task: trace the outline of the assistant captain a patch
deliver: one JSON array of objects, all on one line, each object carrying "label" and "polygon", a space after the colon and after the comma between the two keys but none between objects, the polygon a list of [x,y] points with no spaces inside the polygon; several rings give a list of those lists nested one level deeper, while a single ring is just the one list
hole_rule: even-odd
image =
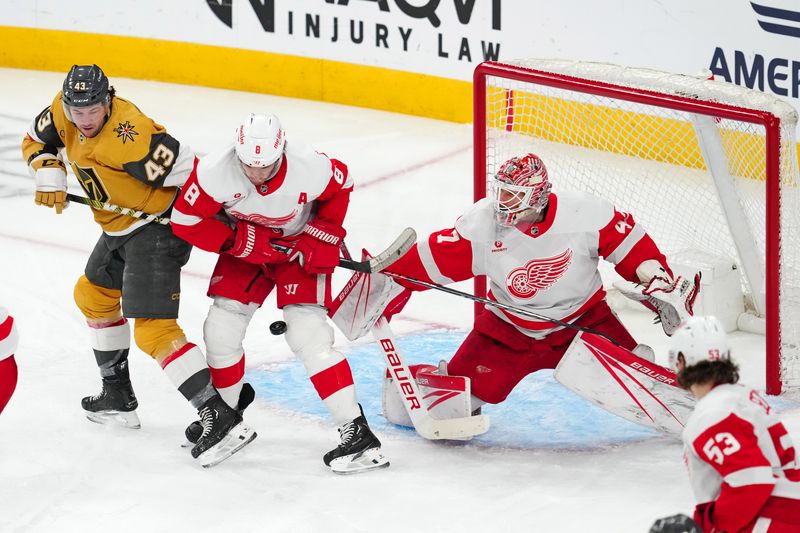
[{"label": "assistant captain a patch", "polygon": [[135,125],[133,125],[128,121],[123,122],[125,123],[119,122],[118,127],[113,130],[117,134],[117,138],[122,138],[123,145],[128,140],[135,141],[134,136],[140,135],[135,129]]}]

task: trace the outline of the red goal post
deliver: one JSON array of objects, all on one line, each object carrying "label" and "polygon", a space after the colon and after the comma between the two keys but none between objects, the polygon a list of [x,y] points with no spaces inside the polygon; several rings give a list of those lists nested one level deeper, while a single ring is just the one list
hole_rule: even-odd
[{"label": "red goal post", "polygon": [[[695,253],[731,259],[739,274],[744,301],[740,325],[754,317],[763,324],[766,338],[766,391],[771,394],[800,389],[800,195],[796,138],[797,110],[773,96],[720,81],[608,64],[551,60],[525,60],[502,63],[487,62],[477,66],[474,75],[474,199],[485,197],[487,179],[505,159],[528,152],[538,153],[546,163],[556,192],[561,188],[589,191],[632,213],[644,225],[668,257]],[[476,294],[485,295],[485,280],[477,280]]]}]

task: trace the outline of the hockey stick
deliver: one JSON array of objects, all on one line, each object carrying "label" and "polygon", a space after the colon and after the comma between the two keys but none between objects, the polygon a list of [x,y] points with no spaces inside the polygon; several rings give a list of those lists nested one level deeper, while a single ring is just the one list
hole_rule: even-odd
[{"label": "hockey stick", "polygon": [[[567,322],[549,317],[518,307],[477,296],[442,285],[435,283],[431,283],[404,275],[383,270],[381,273],[394,278],[403,280],[432,289],[436,290],[502,309],[538,320],[547,322],[570,329],[594,334],[605,338],[616,346],[620,346],[620,344],[606,334],[593,329],[580,326]],[[344,268],[349,268],[348,265],[339,264]]]},{"label": "hockey stick", "polygon": [[[488,430],[490,422],[488,416],[481,415],[440,420],[432,418],[423,402],[423,397],[415,380],[403,357],[398,350],[394,336],[386,318],[380,317],[372,328],[372,332],[381,349],[394,384],[405,409],[417,433],[426,439],[435,440],[439,439],[462,440],[484,433]],[[343,240],[339,248],[346,261],[352,261],[352,256]]]},{"label": "hockey stick", "polygon": [[[382,271],[393,263],[408,251],[416,243],[416,231],[412,228],[405,228],[395,240],[385,249],[375,256],[363,261],[356,261],[352,259],[342,241],[340,249],[346,256],[339,259],[339,266],[348,270],[356,271],[366,273],[377,273]],[[271,245],[273,248],[284,253],[289,254],[293,251],[293,247],[279,243],[273,241]]]},{"label": "hockey stick", "polygon": [[380,317],[371,330],[381,349],[394,384],[415,429],[420,436],[432,440],[444,439],[455,440],[464,440],[486,432],[490,425],[489,417],[485,415],[476,415],[465,417],[445,419],[434,419],[429,413],[418,386],[397,346],[392,330],[384,317]]},{"label": "hockey stick", "polygon": [[118,206],[114,204],[102,202],[77,195],[67,193],[67,199],[74,202],[89,206],[96,209],[114,213],[164,225],[170,224],[170,218],[146,213],[129,208]]},{"label": "hockey stick", "polygon": [[[400,234],[386,249],[367,261],[354,261],[350,259],[340,259],[340,266],[347,269],[362,272],[371,273],[380,272],[408,251],[416,241],[416,232],[411,228],[406,228]],[[85,197],[68,193],[67,198],[71,201],[89,206],[93,208],[164,225],[168,225],[171,220],[167,217],[150,214],[113,204],[90,199]],[[291,249],[275,246],[275,248],[285,252]]]},{"label": "hockey stick", "polygon": [[415,244],[417,236],[415,230],[409,227],[404,229],[396,239],[388,247],[378,254],[371,258],[365,261],[353,261],[342,241],[341,249],[346,256],[339,260],[339,266],[346,269],[356,271],[370,273],[376,273],[382,271],[393,263],[408,251]]}]

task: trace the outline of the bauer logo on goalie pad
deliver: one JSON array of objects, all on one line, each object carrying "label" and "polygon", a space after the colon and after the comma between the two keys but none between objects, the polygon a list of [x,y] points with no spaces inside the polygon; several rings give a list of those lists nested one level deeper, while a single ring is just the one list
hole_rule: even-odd
[{"label": "bauer logo on goalie pad", "polygon": [[667,369],[643,359],[597,335],[582,332],[577,335],[554,372],[554,377],[565,386],[577,394],[604,409],[633,422],[650,427],[678,438],[694,407],[695,401],[689,393],[676,385],[675,374]]},{"label": "bauer logo on goalie pad", "polygon": [[405,396],[405,400],[409,405],[411,410],[420,409],[421,405],[420,401],[415,393],[414,388],[410,382],[413,377],[409,375],[401,359],[395,349],[392,339],[380,339],[379,344],[385,352],[389,368],[386,370],[400,385],[400,389]]},{"label": "bauer logo on goalie pad", "polygon": [[[409,369],[413,378],[417,382],[423,402],[432,418],[439,420],[445,420],[470,416],[470,379],[463,376],[450,376],[438,374],[436,366],[428,365],[411,365]],[[410,427],[414,426],[392,381],[394,377],[388,368],[383,381],[382,398],[383,414],[388,421],[395,424]]]}]

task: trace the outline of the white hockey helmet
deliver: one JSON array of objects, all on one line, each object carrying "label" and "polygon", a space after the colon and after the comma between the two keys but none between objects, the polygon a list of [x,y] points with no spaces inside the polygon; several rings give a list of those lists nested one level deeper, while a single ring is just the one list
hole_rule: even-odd
[{"label": "white hockey helmet", "polygon": [[669,350],[669,366],[677,372],[678,355],[683,354],[686,368],[703,361],[730,360],[730,353],[725,330],[721,322],[713,316],[695,316],[690,318],[681,325],[671,337],[671,342]]},{"label": "white hockey helmet", "polygon": [[504,162],[490,182],[489,190],[494,209],[497,222],[504,226],[513,226],[522,215],[530,211],[538,214],[546,207],[549,197],[551,186],[546,168],[541,158],[534,154],[529,153],[521,157],[514,157]]},{"label": "white hockey helmet", "polygon": [[285,143],[285,133],[278,118],[271,114],[260,114],[250,113],[238,127],[236,131],[235,147],[236,153],[242,163],[251,167],[266,167],[278,161],[283,154]]}]

